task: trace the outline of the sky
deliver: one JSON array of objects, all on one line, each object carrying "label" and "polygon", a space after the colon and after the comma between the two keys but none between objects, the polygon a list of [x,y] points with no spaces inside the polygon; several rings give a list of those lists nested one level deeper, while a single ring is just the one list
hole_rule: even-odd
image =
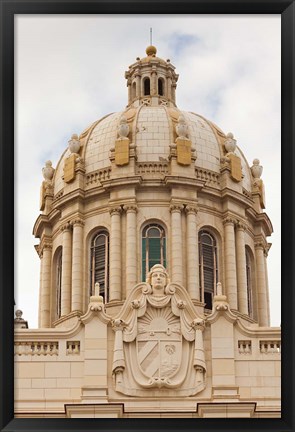
[{"label": "sky", "polygon": [[106,114],[123,110],[127,104],[127,89],[124,73],[137,57],[145,57],[145,49],[150,43],[150,28],[153,28],[153,43],[157,48],[159,57],[170,59],[179,75],[176,98],[178,108],[185,111],[193,111],[216,123],[225,133],[232,132],[251,167],[254,158],[258,158],[263,168],[262,178],[266,188],[266,211],[273,224],[274,232],[268,240],[272,245],[268,257],[268,271],[270,294],[271,325],[279,326],[281,322],[280,312],[281,270],[281,195],[281,153],[280,36],[281,26],[280,15],[16,15],[15,20],[15,263],[15,293],[16,309],[21,309],[31,329],[37,327],[40,266],[40,260],[33,246],[40,241],[32,236],[32,228],[39,214],[39,200],[43,166],[49,158],[55,167],[72,134],[82,132],[86,127]]}]

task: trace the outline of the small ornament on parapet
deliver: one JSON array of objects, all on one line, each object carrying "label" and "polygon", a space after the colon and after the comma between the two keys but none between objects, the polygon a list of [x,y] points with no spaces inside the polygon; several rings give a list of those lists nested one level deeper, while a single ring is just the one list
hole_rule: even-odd
[{"label": "small ornament on parapet", "polygon": [[42,168],[42,173],[45,181],[47,182],[51,182],[52,179],[54,174],[55,170],[52,166],[52,162],[49,160],[45,162],[45,167]]},{"label": "small ornament on parapet", "polygon": [[118,130],[118,133],[119,139],[126,139],[128,136],[130,129],[128,124],[127,123],[127,119],[123,114],[120,119]]},{"label": "small ornament on parapet", "polygon": [[178,123],[175,128],[177,134],[179,138],[186,139],[187,139],[188,129],[188,127],[186,123],[185,119],[183,115],[180,115],[178,119]]},{"label": "small ornament on parapet", "polygon": [[90,310],[93,311],[102,311],[103,309],[103,298],[100,294],[100,285],[97,281],[95,284],[95,292],[94,296],[91,296],[90,299]]},{"label": "small ornament on parapet", "polygon": [[223,295],[222,292],[222,286],[221,282],[218,282],[216,288],[216,294],[213,298],[213,305],[215,310],[218,311],[225,311],[229,309],[229,305],[227,301],[227,296]]},{"label": "small ornament on parapet", "polygon": [[81,144],[77,134],[73,134],[68,142],[69,149],[72,154],[78,154],[81,146]]},{"label": "small ornament on parapet", "polygon": [[16,328],[27,329],[28,327],[28,322],[22,318],[23,312],[20,310],[16,310],[15,313],[16,318],[14,320],[14,327]]},{"label": "small ornament on parapet", "polygon": [[230,131],[226,136],[226,138],[224,142],[224,146],[226,150],[227,153],[234,153],[236,149],[236,144],[237,142],[235,138],[234,140],[234,136]]}]

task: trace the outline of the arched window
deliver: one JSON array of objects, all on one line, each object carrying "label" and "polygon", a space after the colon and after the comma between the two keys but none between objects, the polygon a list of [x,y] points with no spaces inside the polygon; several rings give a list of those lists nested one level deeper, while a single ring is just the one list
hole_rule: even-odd
[{"label": "arched window", "polygon": [[132,87],[132,100],[136,98],[136,82],[133,82]]},{"label": "arched window", "polygon": [[142,236],[142,280],[145,281],[147,274],[153,265],[157,264],[161,264],[166,268],[166,240],[165,231],[163,227],[158,224],[149,224],[144,228]]},{"label": "arched window", "polygon": [[162,78],[159,78],[158,81],[158,95],[163,96],[164,96],[164,82]]},{"label": "arched window", "polygon": [[97,233],[93,238],[91,244],[91,256],[90,279],[90,295],[94,295],[95,291],[95,284],[97,281],[100,285],[100,293],[104,298],[105,302],[109,301],[108,300],[109,274],[109,235],[106,230],[102,230]]},{"label": "arched window", "polygon": [[145,97],[146,95],[150,95],[150,80],[149,78],[145,78],[144,83],[144,93]]},{"label": "arched window", "polygon": [[211,310],[212,310],[213,298],[216,290],[216,286],[218,279],[217,251],[216,241],[213,235],[207,231],[201,230],[199,233],[199,271],[201,296],[200,297],[203,302],[206,303],[205,308]]},{"label": "arched window", "polygon": [[62,271],[62,251],[61,249],[57,257],[56,266],[56,312],[57,318],[58,320],[61,316],[61,291]]},{"label": "arched window", "polygon": [[248,309],[248,313],[250,317],[253,317],[253,308],[252,289],[252,277],[251,272],[252,274],[251,264],[251,260],[249,252],[246,247],[245,251],[246,257],[246,268],[247,288],[247,293]]}]

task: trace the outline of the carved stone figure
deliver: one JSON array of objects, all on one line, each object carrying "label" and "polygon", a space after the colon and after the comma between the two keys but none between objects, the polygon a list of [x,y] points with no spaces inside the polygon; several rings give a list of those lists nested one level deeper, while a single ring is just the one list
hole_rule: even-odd
[{"label": "carved stone figure", "polygon": [[139,396],[149,396],[149,389],[153,389],[153,396],[172,396],[176,394],[186,396],[198,393],[205,388],[206,367],[205,363],[202,332],[204,328],[204,323],[201,317],[197,316],[193,305],[185,289],[177,284],[170,283],[166,269],[158,263],[151,270],[147,278],[147,283],[141,283],[135,286],[129,295],[119,316],[113,320],[113,328],[116,333],[113,364],[113,371],[115,378],[115,387],[117,391],[128,395]]},{"label": "carved stone figure", "polygon": [[178,136],[178,137],[182,138],[186,138],[187,136],[188,131],[188,127],[186,123],[185,119],[183,115],[180,115],[178,119],[178,123],[175,128],[176,132]]},{"label": "carved stone figure", "polygon": [[127,120],[125,116],[123,114],[120,119],[120,123],[118,128],[118,132],[119,138],[127,138],[129,133],[129,125],[127,124]]},{"label": "carved stone figure", "polygon": [[260,178],[262,174],[263,168],[260,164],[260,163],[259,159],[254,159],[253,162],[253,164],[251,168],[251,172],[254,179],[260,179]]}]

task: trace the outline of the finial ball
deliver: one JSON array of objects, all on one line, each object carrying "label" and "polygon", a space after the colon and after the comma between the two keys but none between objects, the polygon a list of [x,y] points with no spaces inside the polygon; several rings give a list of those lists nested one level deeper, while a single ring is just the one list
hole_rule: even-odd
[{"label": "finial ball", "polygon": [[157,52],[157,50],[155,46],[151,45],[147,47],[146,50],[146,54],[149,56],[153,56],[153,55],[155,56]]}]

